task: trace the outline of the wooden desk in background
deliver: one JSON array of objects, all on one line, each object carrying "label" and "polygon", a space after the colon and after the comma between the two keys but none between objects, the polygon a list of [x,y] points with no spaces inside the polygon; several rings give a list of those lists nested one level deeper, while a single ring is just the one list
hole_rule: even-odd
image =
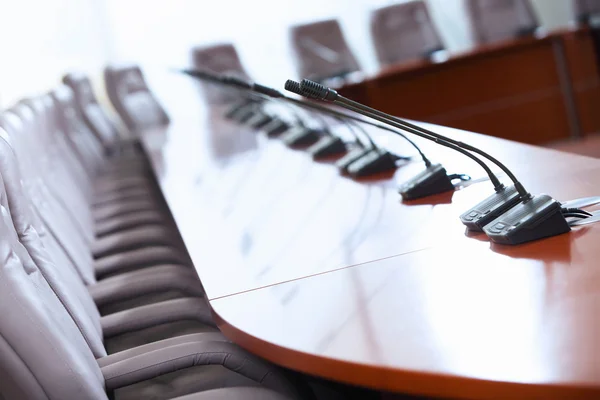
[{"label": "wooden desk in background", "polygon": [[434,63],[419,61],[389,68],[363,82],[340,88],[341,94],[395,115],[478,132],[527,143],[539,144],[600,131],[600,76],[591,35],[587,28],[553,33],[541,39],[527,38],[481,47],[466,53],[456,55],[444,62]]},{"label": "wooden desk in background", "polygon": [[[395,188],[423,167],[418,161],[399,168],[394,176],[360,182],[341,177],[332,164],[313,162],[305,152],[292,150],[273,139],[221,120],[222,110],[209,110],[191,99],[182,99],[176,103],[188,109],[168,130],[148,132],[142,137],[159,182],[223,332],[245,348],[275,363],[311,374],[384,391],[468,399],[527,398],[559,399],[600,398],[600,224],[588,226],[563,235],[515,247],[491,245],[485,236],[466,233],[457,216],[492,192],[490,181],[477,182],[461,190],[413,202],[402,202]],[[600,194],[600,161],[437,126],[437,131],[481,147],[508,164],[532,193],[548,193],[562,200]],[[475,178],[484,176],[475,163],[447,149],[418,141],[430,157],[443,163],[450,173],[469,173]],[[375,139],[402,154],[413,154],[411,146],[374,130]]]}]

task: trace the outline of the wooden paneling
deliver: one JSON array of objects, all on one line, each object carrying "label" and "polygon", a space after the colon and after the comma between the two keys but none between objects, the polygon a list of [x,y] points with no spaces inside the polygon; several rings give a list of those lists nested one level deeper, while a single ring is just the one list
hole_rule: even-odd
[{"label": "wooden paneling", "polygon": [[578,30],[564,33],[562,37],[564,44],[566,58],[571,76],[576,105],[580,122],[582,133],[587,134],[600,133],[600,68],[597,63],[597,55],[595,54],[594,43],[589,30],[585,29]]},{"label": "wooden paneling", "polygon": [[571,31],[557,32],[540,39],[528,38],[480,47],[473,51],[456,55],[442,63],[415,62],[388,68],[377,75],[362,82],[367,94],[361,93],[355,83],[350,90],[341,89],[340,93],[349,97],[359,93],[358,101],[366,100],[369,105],[398,116],[436,123],[527,143],[539,144],[598,131],[600,127],[600,91],[599,76],[591,37],[587,28]]},{"label": "wooden paneling", "polygon": [[476,52],[454,58],[444,63],[435,64],[403,74],[387,74],[374,80],[369,86],[373,91],[370,99],[376,107],[393,114],[437,123],[528,143],[537,143],[569,136],[569,125],[561,94],[558,73],[554,65],[553,41],[549,39],[541,41],[535,40],[481,49]]}]

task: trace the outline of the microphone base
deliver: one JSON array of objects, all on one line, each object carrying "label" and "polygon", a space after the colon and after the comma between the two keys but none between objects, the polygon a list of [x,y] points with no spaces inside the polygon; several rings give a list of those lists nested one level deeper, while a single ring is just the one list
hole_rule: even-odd
[{"label": "microphone base", "polygon": [[244,109],[239,112],[235,114],[233,120],[237,121],[238,123],[245,124],[249,121],[257,114],[257,110],[253,107],[249,109]]},{"label": "microphone base", "polygon": [[248,125],[255,129],[261,129],[274,120],[275,119],[271,116],[267,114],[257,113],[249,119],[246,123]]},{"label": "microphone base", "polygon": [[373,149],[359,159],[350,164],[347,169],[348,174],[353,177],[363,177],[380,173],[388,172],[397,169],[396,161],[400,158],[399,157],[382,149]]},{"label": "microphone base", "polygon": [[500,191],[496,192],[460,216],[460,220],[469,230],[482,232],[485,226],[515,206],[520,202],[520,196],[515,186],[509,186]]},{"label": "microphone base", "polygon": [[291,128],[291,125],[282,120],[275,119],[263,128],[263,130],[268,138],[274,138],[279,136]]},{"label": "microphone base", "polygon": [[282,141],[289,147],[300,147],[309,146],[314,144],[323,136],[323,132],[319,130],[303,127],[298,127],[294,129],[281,136]]},{"label": "microphone base", "polygon": [[433,164],[423,171],[402,185],[399,189],[400,194],[404,200],[413,200],[437,194],[455,190],[455,186],[451,181],[444,167],[439,164]]},{"label": "microphone base", "polygon": [[232,106],[225,112],[224,117],[227,119],[234,119],[237,113],[241,112],[243,108],[244,108],[250,104],[248,101],[239,101]]},{"label": "microphone base", "polygon": [[348,169],[351,164],[365,155],[373,149],[367,148],[369,149],[361,148],[357,148],[347,153],[344,157],[339,159],[336,163],[337,168],[344,174],[348,173]]},{"label": "microphone base", "polygon": [[345,143],[340,137],[336,136],[324,136],[316,143],[307,149],[307,150],[311,155],[313,159],[319,159],[341,154],[346,152],[347,148]]},{"label": "microphone base", "polygon": [[524,243],[569,232],[571,229],[562,213],[560,202],[547,195],[537,195],[526,201],[518,204],[501,216],[497,218],[484,227],[484,231],[491,241],[495,243],[513,245]]}]

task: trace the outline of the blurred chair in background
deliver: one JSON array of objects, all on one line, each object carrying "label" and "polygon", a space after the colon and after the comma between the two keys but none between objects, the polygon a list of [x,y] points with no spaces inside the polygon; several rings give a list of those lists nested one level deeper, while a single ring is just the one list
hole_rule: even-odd
[{"label": "blurred chair in background", "polygon": [[241,77],[248,78],[249,76],[242,64],[238,52],[232,43],[223,43],[207,46],[198,46],[193,48],[191,52],[192,64],[195,67],[208,70],[217,73],[230,73]]},{"label": "blurred chair in background", "polygon": [[121,146],[121,142],[126,139],[125,133],[120,132],[116,125],[104,111],[94,93],[91,81],[88,76],[80,73],[69,73],[63,76],[63,82],[71,88],[78,114],[85,123],[89,129],[103,146],[105,154],[111,154],[118,150],[117,148]]},{"label": "blurred chair in background", "polygon": [[331,81],[337,79],[342,81],[350,81],[356,79],[361,73],[361,69],[344,36],[337,20],[332,19],[318,22],[295,26],[291,27],[291,45],[295,54],[298,73],[301,78],[307,78],[321,82],[328,81],[330,85],[339,86]]},{"label": "blurred chair in background", "polygon": [[105,68],[104,73],[105,83],[108,96],[115,109],[127,127],[131,132],[135,132],[141,129],[165,125],[169,124],[170,120],[166,112],[150,90],[147,84],[140,68],[135,65],[124,65],[122,66],[110,65]]},{"label": "blurred chair in background", "polygon": [[429,59],[433,53],[445,49],[441,39],[432,21],[426,5],[422,0],[416,0],[410,2],[398,4],[377,9],[372,12],[370,25],[374,44],[379,62],[382,67],[397,63],[421,59]]},{"label": "blurred chair in background", "polygon": [[468,11],[474,39],[477,44],[482,45],[500,41],[533,35],[540,25],[537,17],[529,0],[467,0],[466,7]]},{"label": "blurred chair in background", "polygon": [[573,0],[574,9],[577,20],[581,23],[587,24],[597,17],[600,20],[600,1],[596,0]]},{"label": "blurred chair in background", "polygon": [[[191,62],[193,67],[197,69],[207,70],[216,73],[233,75],[245,79],[249,79],[249,75],[242,64],[238,52],[232,43],[223,43],[206,46],[198,46],[191,49]],[[212,104],[222,104],[227,103],[237,98],[235,93],[231,93],[206,83],[202,82],[197,82],[208,102]]]}]

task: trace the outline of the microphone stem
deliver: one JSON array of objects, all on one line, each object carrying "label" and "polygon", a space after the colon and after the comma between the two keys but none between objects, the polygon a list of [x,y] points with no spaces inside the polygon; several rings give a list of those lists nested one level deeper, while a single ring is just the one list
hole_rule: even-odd
[{"label": "microphone stem", "polygon": [[[352,107],[353,111],[361,110],[377,116],[384,120],[378,119],[382,122],[392,121],[397,124],[396,126],[404,129],[415,134],[415,131],[428,135],[457,147],[468,150],[481,156],[489,160],[500,168],[513,182],[517,190],[523,199],[527,199],[531,196],[510,170],[503,164],[495,158],[479,149],[464,143],[443,136],[403,120],[349,99],[339,95],[334,103]],[[490,169],[486,167],[486,172]],[[480,165],[486,165],[480,162]],[[490,177],[495,175],[492,173]]]},{"label": "microphone stem", "polygon": [[[431,163],[418,146],[406,136],[400,132],[394,129],[392,129],[386,126],[374,123],[324,107],[314,104],[309,101],[302,101],[290,97],[284,96],[281,98],[305,108],[310,108],[321,112],[328,113],[333,116],[354,121],[358,123],[365,124],[384,130],[391,132],[403,138],[411,144],[419,153],[428,168],[431,164]],[[367,136],[370,142],[374,144],[369,134]]]},{"label": "microphone stem", "polygon": [[469,152],[443,139],[438,138],[434,136],[426,134],[412,128],[404,126],[387,118],[383,117],[369,111],[362,110],[342,102],[338,103],[343,107],[350,110],[367,116],[371,118],[390,125],[421,137],[435,142],[441,145],[452,149],[470,158],[483,168],[497,191],[503,189],[504,187],[500,181],[486,164],[481,160]]}]

